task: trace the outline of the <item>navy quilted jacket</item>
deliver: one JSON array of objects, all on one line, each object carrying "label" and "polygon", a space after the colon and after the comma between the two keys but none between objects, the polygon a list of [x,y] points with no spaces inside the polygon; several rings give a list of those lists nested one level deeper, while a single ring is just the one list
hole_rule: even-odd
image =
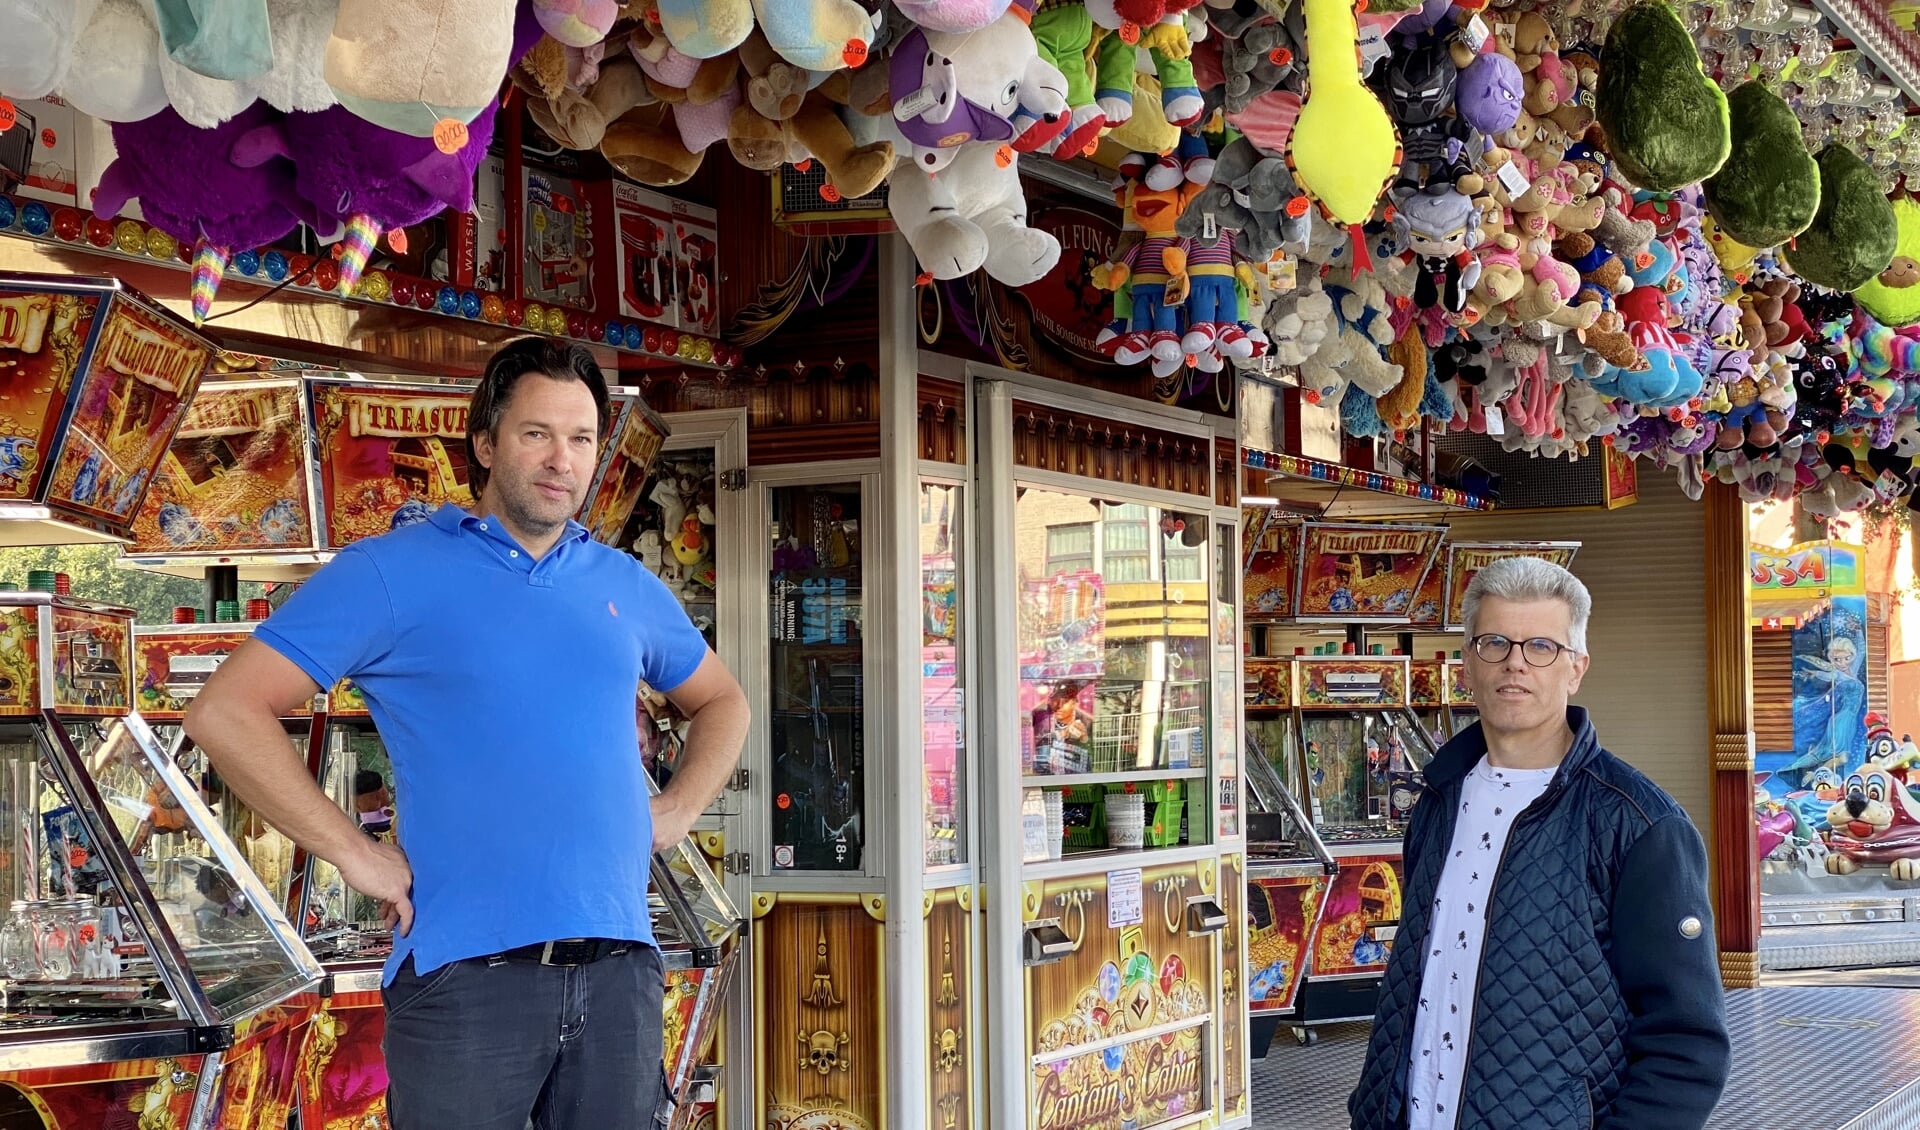
[{"label": "navy quilted jacket", "polygon": [[[1719,1099],[1729,1068],[1729,1045],[1701,838],[1674,799],[1600,746],[1584,708],[1567,712],[1575,742],[1547,790],[1516,819],[1493,891],[1457,1130],[1700,1130]],[[1407,1125],[1406,1078],[1432,902],[1452,836],[1464,777],[1486,752],[1477,724],[1443,746],[1427,770],[1428,790],[1412,814],[1406,835],[1403,915],[1384,977],[1362,1077],[1348,1104],[1354,1130],[1396,1130]]]}]

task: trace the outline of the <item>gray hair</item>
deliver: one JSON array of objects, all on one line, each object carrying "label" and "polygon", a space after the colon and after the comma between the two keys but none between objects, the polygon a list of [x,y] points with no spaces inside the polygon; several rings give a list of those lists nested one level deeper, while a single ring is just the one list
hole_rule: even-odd
[{"label": "gray hair", "polygon": [[1465,637],[1470,640],[1476,635],[1475,625],[1481,600],[1489,596],[1516,602],[1559,600],[1569,609],[1569,637],[1565,642],[1577,654],[1586,654],[1586,637],[1592,602],[1588,588],[1567,569],[1541,558],[1529,556],[1517,556],[1497,560],[1478,570],[1468,585],[1464,598],[1463,617]]}]

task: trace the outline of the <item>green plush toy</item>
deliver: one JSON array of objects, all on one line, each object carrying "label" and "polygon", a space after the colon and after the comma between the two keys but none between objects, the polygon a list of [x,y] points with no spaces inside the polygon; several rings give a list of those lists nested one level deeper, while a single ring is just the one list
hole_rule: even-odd
[{"label": "green plush toy", "polygon": [[1920,204],[1908,197],[1902,197],[1892,203],[1898,229],[1896,252],[1889,266],[1853,293],[1857,302],[1884,326],[1903,327],[1920,323]]},{"label": "green plush toy", "polygon": [[1853,291],[1867,284],[1892,264],[1898,239],[1898,221],[1879,179],[1863,161],[1843,145],[1831,144],[1816,157],[1821,176],[1819,208],[1812,223],[1784,253],[1790,270],[1810,282],[1837,291]]},{"label": "green plush toy", "polygon": [[1600,59],[1596,114],[1617,172],[1638,188],[1673,192],[1711,177],[1726,163],[1731,145],[1727,97],[1705,73],[1689,33],[1665,0],[1638,0],[1617,16],[1609,31]]},{"label": "green plush toy", "polygon": [[1728,95],[1731,130],[1731,154],[1721,170],[1705,182],[1703,189],[1706,207],[1720,228],[1745,245],[1761,248],[1777,246],[1807,229],[1813,220],[1821,200],[1819,168],[1802,143],[1799,121],[1788,104],[1758,81],[1748,81]]}]

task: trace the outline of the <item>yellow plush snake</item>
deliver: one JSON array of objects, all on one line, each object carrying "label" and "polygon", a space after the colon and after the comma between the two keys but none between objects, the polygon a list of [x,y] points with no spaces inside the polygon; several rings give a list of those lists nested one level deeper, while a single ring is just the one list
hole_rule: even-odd
[{"label": "yellow plush snake", "polygon": [[1358,64],[1358,33],[1352,0],[1302,0],[1306,19],[1309,91],[1290,140],[1289,157],[1300,186],[1321,204],[1333,219],[1348,225],[1363,223],[1402,162],[1397,132],[1383,105],[1362,82]]}]

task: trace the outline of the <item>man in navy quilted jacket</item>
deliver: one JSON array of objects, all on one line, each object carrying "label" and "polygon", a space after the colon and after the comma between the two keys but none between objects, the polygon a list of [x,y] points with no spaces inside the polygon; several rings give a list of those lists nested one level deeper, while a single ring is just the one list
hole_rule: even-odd
[{"label": "man in navy quilted jacket", "polygon": [[1728,1072],[1729,1048],[1702,839],[1674,799],[1601,746],[1584,709],[1567,705],[1589,666],[1585,639],[1592,598],[1569,571],[1535,557],[1500,560],[1477,573],[1466,593],[1464,664],[1481,721],[1444,745],[1426,770],[1427,791],[1411,816],[1405,839],[1404,910],[1383,983],[1362,1077],[1348,1104],[1355,1130],[1700,1130],[1719,1099]]}]

